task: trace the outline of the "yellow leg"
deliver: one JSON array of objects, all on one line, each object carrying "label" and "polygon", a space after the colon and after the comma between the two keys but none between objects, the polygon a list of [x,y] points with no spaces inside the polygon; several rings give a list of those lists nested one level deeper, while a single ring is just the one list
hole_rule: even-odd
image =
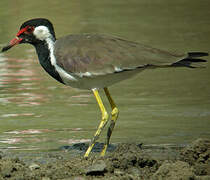
[{"label": "yellow leg", "polygon": [[117,119],[119,114],[119,111],[116,106],[109,92],[108,88],[104,88],[105,93],[108,99],[112,109],[111,116],[111,120],[110,125],[107,132],[107,137],[105,143],[105,144],[101,153],[101,156],[104,156],[106,152],[107,148],[109,144],[110,138],[112,133]]},{"label": "yellow leg", "polygon": [[91,142],[90,145],[87,150],[84,156],[84,157],[88,157],[91,151],[95,144],[101,133],[101,132],[106,124],[108,119],[108,114],[106,110],[100,97],[99,93],[97,89],[93,89],[93,92],[100,108],[102,114],[102,118],[98,128],[94,136],[94,137]]}]

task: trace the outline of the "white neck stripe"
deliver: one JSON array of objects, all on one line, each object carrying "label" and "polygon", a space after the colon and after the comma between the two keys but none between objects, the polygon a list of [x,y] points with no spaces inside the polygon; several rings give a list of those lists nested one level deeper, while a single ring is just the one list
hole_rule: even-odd
[{"label": "white neck stripe", "polygon": [[54,54],[54,44],[55,44],[53,40],[51,38],[47,38],[46,41],[46,42],[48,46],[48,48],[50,52],[50,59],[51,63],[55,68],[55,69],[59,74],[61,78],[65,81],[65,79],[75,81],[77,81],[77,79],[68,73],[59,66],[58,66],[56,62],[56,58]]}]

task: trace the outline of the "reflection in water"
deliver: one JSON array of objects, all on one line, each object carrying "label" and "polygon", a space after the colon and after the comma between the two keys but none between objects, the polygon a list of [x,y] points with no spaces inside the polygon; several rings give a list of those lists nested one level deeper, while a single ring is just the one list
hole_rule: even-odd
[{"label": "reflection in water", "polygon": [[14,138],[12,139],[8,139],[0,140],[1,143],[12,144],[20,143],[22,141],[21,138]]},{"label": "reflection in water", "polygon": [[[83,1],[79,0],[75,1],[64,0],[56,3],[51,3],[41,0],[20,2],[15,4],[10,1],[2,0],[0,4],[0,20],[1,27],[0,48],[12,38],[23,21],[37,17],[45,17],[50,19],[55,25],[57,37],[75,33],[93,33],[97,32],[115,35],[163,49],[182,52],[189,51],[204,51],[209,52],[209,44],[210,38],[209,33],[210,25],[209,20],[210,14],[208,1],[195,1],[185,0],[169,1],[165,0],[153,1],[144,0],[122,1]],[[41,149],[52,149],[76,139],[81,139],[91,138],[95,131],[100,113],[92,94],[88,91],[80,91],[61,85],[46,74],[38,64],[33,48],[25,47],[17,47],[4,54],[10,57],[20,57],[24,59],[7,58],[0,52],[0,140],[6,142],[17,142],[14,146],[4,143],[0,143],[1,148],[10,148],[33,149],[37,147]],[[177,69],[153,70],[145,72],[134,78],[112,87],[110,89],[121,113],[111,142],[137,142],[161,144],[166,143],[187,143],[199,137],[210,137],[210,94],[209,62],[206,69]],[[44,129],[55,130],[54,132],[28,133],[24,133],[37,128],[37,132]],[[74,128],[79,127],[86,128],[86,131],[74,131],[65,127]],[[18,133],[2,133],[16,131]]]},{"label": "reflection in water", "polygon": [[4,114],[0,116],[5,118],[8,117],[12,117],[25,116],[33,116],[36,114],[32,113],[21,113],[17,114],[18,113],[14,114]]},{"label": "reflection in water", "polygon": [[71,144],[82,143],[86,143],[92,141],[89,139],[67,139],[65,140],[60,140],[59,142],[67,144]]},{"label": "reflection in water", "polygon": [[12,131],[6,132],[4,133],[11,134],[39,134],[45,132],[52,132],[52,130],[46,129],[27,129],[29,130],[16,131]]},{"label": "reflection in water", "polygon": [[37,84],[37,80],[39,80],[39,77],[37,73],[31,67],[32,61],[34,60],[30,59],[17,59],[7,58],[2,55],[0,55],[0,70],[1,68],[0,75],[0,103],[9,103],[11,102],[16,104],[19,106],[35,105],[39,105],[43,102],[47,100],[46,99],[45,95],[40,93],[30,92],[30,90],[37,89],[39,89],[39,86]]},{"label": "reflection in water", "polygon": [[90,94],[81,94],[79,95],[71,96],[71,104],[69,105],[76,106],[87,106],[89,101],[89,98],[93,96]]},{"label": "reflection in water", "polygon": [[[19,131],[11,131],[5,132],[3,133],[7,135],[5,136],[1,136],[0,139],[0,143],[8,145],[6,149],[10,149],[29,150],[44,149],[48,149],[46,145],[45,148],[39,146],[41,142],[42,143],[47,143],[53,141],[55,141],[55,139],[50,138],[49,133],[55,134],[56,132],[65,132],[68,130],[68,133],[73,133],[81,131],[85,131],[83,129],[79,128],[74,128],[70,129],[62,129],[56,130],[44,129],[30,129]],[[58,139],[56,143],[65,144],[85,143],[90,142],[90,139],[78,139],[75,137],[76,138],[66,139],[67,138]],[[35,144],[40,143],[37,145]],[[3,149],[3,147],[0,148]],[[14,146],[9,146],[12,145]]]},{"label": "reflection in water", "polygon": [[[26,59],[20,59],[8,58],[0,54],[0,106],[7,108],[1,109],[0,116],[1,124],[12,122],[12,126],[15,130],[15,124],[21,120],[27,118],[26,123],[30,123],[30,119],[36,118],[35,126],[39,125],[40,121],[50,122],[50,118],[48,121],[46,118],[46,113],[50,113],[54,111],[50,108],[48,112],[44,111],[44,113],[36,112],[32,110],[24,112],[24,108],[34,107],[38,105],[40,106],[48,102],[53,99],[49,93],[49,91],[57,93],[57,86],[52,85],[46,86],[40,83],[40,81],[43,81],[42,76],[40,76],[40,66],[36,69],[33,57]],[[46,146],[46,143],[56,141],[54,144],[85,142],[89,142],[89,139],[78,139],[74,136],[69,139],[65,137],[58,139],[57,134],[69,134],[81,131],[83,130],[80,128],[64,128],[56,130],[48,129],[40,129],[36,129],[18,130],[4,132],[0,137],[1,148],[12,149],[31,150],[40,149],[46,149],[54,147],[53,145]],[[70,95],[68,99],[62,97],[61,100],[66,99],[66,101],[69,101],[71,106],[86,106],[92,94],[82,94]],[[69,88],[62,85],[62,90],[66,91],[69,95]],[[11,108],[16,107],[14,110],[10,110],[7,105],[10,105]],[[18,106],[20,108],[20,112],[16,110]],[[28,125],[23,123],[23,126]]]}]

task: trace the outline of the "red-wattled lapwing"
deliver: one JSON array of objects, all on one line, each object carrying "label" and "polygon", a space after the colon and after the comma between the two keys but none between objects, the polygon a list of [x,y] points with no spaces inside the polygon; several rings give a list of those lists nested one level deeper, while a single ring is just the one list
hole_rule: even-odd
[{"label": "red-wattled lapwing", "polygon": [[54,29],[52,24],[48,19],[38,18],[24,22],[21,27],[15,38],[10,41],[9,45],[3,48],[2,51],[6,51],[15,45],[23,43],[28,43],[33,45],[36,49],[40,63],[45,70],[49,74],[58,81],[66,85],[76,88],[92,90],[99,105],[102,115],[102,119],[91,143],[84,156],[87,157],[91,151],[96,141],[99,137],[108,120],[108,114],[100,97],[98,90],[103,88],[108,99],[112,109],[110,125],[107,132],[107,136],[105,144],[101,153],[102,157],[105,154],[119,112],[116,105],[111,97],[107,87],[122,80],[129,78],[145,69],[153,68],[174,67],[188,67],[193,68],[206,60],[201,59],[198,57],[207,56],[209,53],[197,52],[178,55],[154,48],[135,42],[129,41],[108,35],[90,34],[83,34],[69,35],[56,40]]}]

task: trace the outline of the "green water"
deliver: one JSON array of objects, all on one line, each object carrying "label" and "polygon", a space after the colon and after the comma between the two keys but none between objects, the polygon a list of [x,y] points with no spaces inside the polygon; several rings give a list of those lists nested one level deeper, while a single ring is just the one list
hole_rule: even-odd
[{"label": "green water", "polygon": [[[58,38],[67,34],[76,33],[93,33],[97,32],[116,35],[134,41],[138,41],[145,44],[166,50],[179,52],[192,51],[203,51],[210,52],[210,0],[178,0],[174,1],[162,0],[112,0],[71,0],[56,1],[48,0],[38,0],[34,1],[18,0],[14,1],[0,0],[0,48],[15,36],[22,22],[31,18],[40,17],[48,18],[53,22]],[[92,138],[100,119],[100,111],[91,92],[63,86],[46,74],[39,64],[33,47],[29,45],[20,45],[5,53],[0,55],[0,149],[34,149],[51,150],[77,142],[87,142]],[[185,68],[173,69],[160,69],[144,71],[132,79],[120,83],[110,87],[110,91],[120,111],[120,114],[111,142],[142,142],[146,144],[180,144],[187,143],[199,137],[210,137],[210,62],[205,69],[189,69]],[[111,111],[102,91],[102,96],[109,111]],[[105,133],[103,133],[100,141],[104,141]]]}]

